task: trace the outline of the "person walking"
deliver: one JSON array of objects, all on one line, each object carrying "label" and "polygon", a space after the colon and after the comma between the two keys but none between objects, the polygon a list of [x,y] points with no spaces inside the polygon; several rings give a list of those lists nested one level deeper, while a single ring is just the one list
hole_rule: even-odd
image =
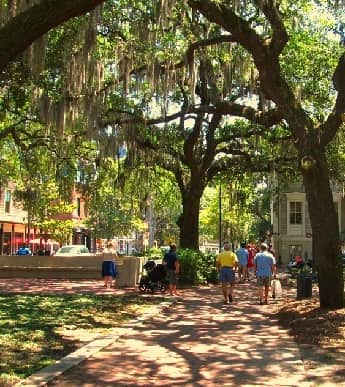
[{"label": "person walking", "polygon": [[219,279],[221,283],[221,287],[224,298],[224,303],[228,304],[233,302],[233,295],[235,280],[235,270],[238,264],[238,260],[236,254],[230,250],[230,243],[224,243],[224,250],[217,255],[216,260],[216,266],[219,271],[220,275],[219,274]]},{"label": "person walking", "polygon": [[109,242],[106,249],[105,248],[102,254],[103,259],[102,268],[102,276],[104,281],[104,285],[106,288],[110,288],[113,284],[114,288],[116,284],[117,269],[116,266],[116,261],[118,257],[117,254],[116,250],[112,242]]},{"label": "person walking", "polygon": [[[248,281],[250,281],[251,273],[253,272],[254,268],[254,257],[256,253],[256,250],[254,245],[249,244],[248,247],[248,254],[247,273],[247,277]],[[251,275],[254,276],[255,276],[255,274]]]},{"label": "person walking", "polygon": [[268,252],[272,254],[274,258],[276,258],[276,254],[274,249],[272,243],[269,243],[268,246]]},{"label": "person walking", "polygon": [[260,248],[261,252],[257,253],[254,259],[254,264],[255,270],[257,277],[257,282],[259,290],[259,295],[260,305],[268,304],[268,297],[269,289],[271,285],[271,280],[273,275],[276,276],[276,264],[274,256],[268,251],[268,247],[266,243],[261,243]]},{"label": "person walking", "polygon": [[248,251],[246,247],[246,243],[242,242],[239,249],[236,252],[237,257],[238,261],[238,269],[239,283],[243,283],[247,277],[247,272],[248,258],[249,256]]},{"label": "person walking", "polygon": [[169,292],[171,296],[176,295],[178,296],[179,294],[177,291],[178,276],[180,271],[180,264],[178,256],[176,252],[176,244],[171,242],[169,251],[165,254],[163,260],[163,264],[166,265],[168,282],[169,282]]}]

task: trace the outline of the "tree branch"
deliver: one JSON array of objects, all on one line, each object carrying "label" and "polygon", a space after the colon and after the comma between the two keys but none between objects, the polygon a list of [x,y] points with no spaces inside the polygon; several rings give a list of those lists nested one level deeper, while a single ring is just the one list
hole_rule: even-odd
[{"label": "tree branch", "polygon": [[279,14],[276,4],[277,4],[275,0],[255,0],[255,2],[265,15],[267,19],[270,23],[273,32],[272,37],[270,43],[270,48],[274,53],[277,57],[281,53],[286,44],[288,40],[288,36],[284,25]]},{"label": "tree branch", "polygon": [[265,47],[262,42],[259,35],[252,29],[247,21],[237,16],[235,12],[221,4],[204,0],[188,0],[188,4],[193,8],[201,12],[209,20],[223,27],[227,31],[231,32],[231,35],[234,42],[238,42],[250,52],[260,52],[264,53]]},{"label": "tree branch", "polygon": [[[184,105],[183,110],[173,114],[151,119],[145,119],[144,117],[140,117],[128,112],[125,114],[132,115],[132,117],[105,122],[102,122],[102,125],[113,124],[120,124],[142,123],[146,125],[153,125],[163,123],[167,123],[183,117],[187,120],[191,118],[190,115],[195,114],[197,115],[207,113],[207,114],[230,115],[247,119],[253,123],[267,127],[270,127],[280,122],[283,118],[283,116],[280,109],[276,108],[269,110],[265,112],[259,111],[249,106],[226,101],[222,101],[215,106],[211,105],[201,105],[197,107],[191,105],[189,106]],[[122,110],[121,113],[125,113]]]},{"label": "tree branch", "polygon": [[[274,101],[277,107],[284,111],[284,117],[289,124],[296,138],[303,138],[307,128],[312,128],[313,124],[311,120],[295,97],[287,82],[282,75],[279,60],[279,52],[283,45],[286,37],[282,31],[283,26],[279,20],[279,16],[278,12],[265,10],[270,14],[271,21],[274,25],[275,41],[272,46],[259,36],[254,29],[251,28],[249,22],[237,15],[232,9],[228,8],[224,5],[208,0],[188,0],[189,5],[193,8],[201,12],[206,18],[222,27],[231,34],[235,41],[241,44],[252,56],[259,73],[260,83],[265,98]],[[267,0],[269,5],[274,0]]]},{"label": "tree branch", "polygon": [[104,2],[106,0],[42,0],[37,4],[32,6],[8,21],[6,25],[0,29],[0,71],[3,71],[10,61],[12,61],[16,56],[27,48],[32,43],[51,29],[74,17],[85,14]]}]

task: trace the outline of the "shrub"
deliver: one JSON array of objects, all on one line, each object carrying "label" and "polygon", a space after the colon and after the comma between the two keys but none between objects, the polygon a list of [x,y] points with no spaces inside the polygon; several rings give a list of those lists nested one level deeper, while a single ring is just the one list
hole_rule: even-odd
[{"label": "shrub", "polygon": [[163,256],[164,255],[162,250],[159,248],[154,248],[154,247],[146,251],[145,250],[144,256],[146,256],[151,260],[162,260]]},{"label": "shrub", "polygon": [[215,254],[203,254],[202,252],[189,249],[179,249],[178,254],[181,266],[180,281],[181,283],[195,285],[195,284],[216,283],[217,281],[217,271],[215,267]]}]

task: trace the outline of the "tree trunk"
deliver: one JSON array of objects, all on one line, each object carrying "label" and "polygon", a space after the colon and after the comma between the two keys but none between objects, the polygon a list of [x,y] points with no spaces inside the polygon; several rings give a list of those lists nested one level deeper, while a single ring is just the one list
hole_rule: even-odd
[{"label": "tree trunk", "polygon": [[315,166],[309,170],[302,170],[308,204],[313,235],[313,261],[316,267],[318,273],[320,306],[323,308],[335,309],[344,307],[344,289],[343,274],[340,253],[340,244],[338,220],[338,216],[333,201],[332,191],[330,185],[327,165],[323,151],[314,149],[313,156],[316,162]]},{"label": "tree trunk", "polygon": [[201,194],[194,194],[189,192],[183,197],[182,201],[183,207],[183,211],[178,220],[177,223],[180,229],[180,247],[187,248],[195,250],[199,250],[199,220],[200,202]]}]

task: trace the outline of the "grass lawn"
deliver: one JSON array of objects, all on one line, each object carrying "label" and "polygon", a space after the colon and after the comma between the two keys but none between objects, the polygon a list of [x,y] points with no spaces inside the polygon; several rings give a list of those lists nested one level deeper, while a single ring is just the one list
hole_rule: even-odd
[{"label": "grass lawn", "polygon": [[161,302],[163,298],[151,297],[142,297],[135,295],[122,296],[85,294],[81,295],[24,295],[0,295],[0,386],[9,385],[26,377],[61,358],[81,346],[80,333],[91,340],[96,334],[104,333],[108,330],[141,314],[153,305]]}]

